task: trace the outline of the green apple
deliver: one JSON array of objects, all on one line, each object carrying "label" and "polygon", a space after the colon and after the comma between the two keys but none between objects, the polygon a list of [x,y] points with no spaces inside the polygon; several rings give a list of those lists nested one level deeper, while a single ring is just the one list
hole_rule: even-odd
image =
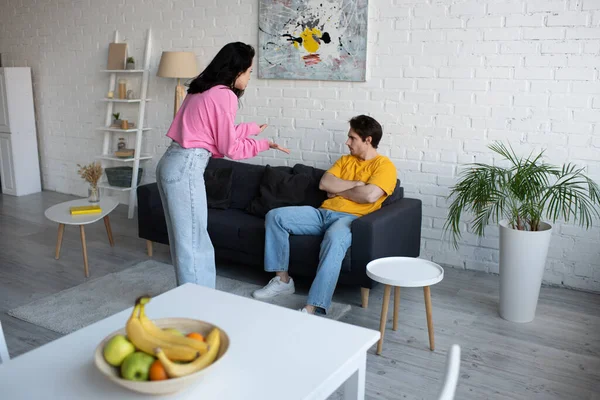
[{"label": "green apple", "polygon": [[117,367],[121,365],[124,359],[135,351],[135,346],[123,335],[116,335],[107,342],[103,349],[103,354],[106,361],[111,365]]},{"label": "green apple", "polygon": [[170,333],[180,336],[185,336],[182,332],[175,328],[164,328],[163,330]]},{"label": "green apple", "polygon": [[125,379],[135,381],[144,381],[148,380],[149,371],[151,366],[155,359],[153,356],[140,351],[136,351],[125,358],[125,359],[121,365],[121,376]]}]

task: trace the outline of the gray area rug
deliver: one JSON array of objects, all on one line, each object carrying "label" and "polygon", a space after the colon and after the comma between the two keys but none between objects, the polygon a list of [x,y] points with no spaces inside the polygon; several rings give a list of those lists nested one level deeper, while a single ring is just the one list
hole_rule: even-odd
[{"label": "gray area rug", "polygon": [[[9,311],[9,315],[59,333],[67,334],[131,307],[139,296],[145,295],[156,296],[176,287],[175,271],[172,265],[151,260],[147,260],[123,271],[109,274]],[[252,292],[261,286],[224,277],[217,276],[216,288],[222,291],[250,298]],[[306,297],[295,294],[271,299],[266,302],[293,309],[299,309],[305,305]],[[326,317],[337,320],[351,309],[350,305],[333,302]]]}]

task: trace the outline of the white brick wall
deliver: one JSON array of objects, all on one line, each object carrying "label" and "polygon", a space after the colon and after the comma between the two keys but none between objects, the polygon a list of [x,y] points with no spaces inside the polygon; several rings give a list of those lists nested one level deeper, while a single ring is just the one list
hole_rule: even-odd
[{"label": "white brick wall", "polygon": [[[239,118],[271,125],[263,136],[274,137],[293,150],[289,157],[269,151],[251,162],[290,165],[300,162],[326,168],[343,152],[348,117],[368,112],[383,123],[386,134],[380,150],[394,160],[408,196],[424,200],[422,257],[455,267],[498,272],[497,229],[492,227],[484,239],[467,232],[458,252],[439,239],[447,211],[446,197],[463,163],[496,161],[486,146],[494,140],[506,140],[523,153],[546,147],[549,163],[576,162],[587,168],[590,175],[600,183],[600,0],[444,0],[370,0],[368,81],[364,83],[266,80],[252,79]],[[86,188],[76,174],[76,164],[90,161],[101,150],[102,134],[92,129],[104,120],[104,104],[98,101],[108,89],[106,75],[100,72],[106,61],[106,50],[116,28],[128,42],[132,55],[141,61],[146,28],[153,29],[153,52],[147,125],[156,128],[146,135],[145,150],[157,156],[146,166],[146,180],[152,180],[156,163],[168,144],[164,136],[171,118],[173,81],[153,76],[162,50],[194,50],[203,66],[226,42],[238,40],[257,45],[258,0],[108,0],[95,2],[72,0],[24,0],[0,3],[0,51],[5,66],[32,66],[44,188],[83,195]],[[600,220],[588,231],[572,225],[556,223],[545,278],[545,282],[600,292]],[[136,115],[133,106],[125,115]]]}]

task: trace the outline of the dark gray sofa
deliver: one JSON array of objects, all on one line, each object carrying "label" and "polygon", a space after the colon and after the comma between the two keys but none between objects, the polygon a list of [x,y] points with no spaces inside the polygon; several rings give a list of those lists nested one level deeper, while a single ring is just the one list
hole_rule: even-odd
[{"label": "dark gray sofa", "polygon": [[[363,308],[367,306],[369,289],[376,283],[366,276],[366,264],[376,258],[395,256],[418,257],[420,249],[422,209],[421,200],[405,198],[399,180],[394,194],[388,198],[380,210],[357,219],[352,224],[352,244],[343,261],[339,283],[361,286]],[[228,209],[208,209],[208,231],[214,246],[216,258],[230,261],[257,268],[263,269],[264,247],[264,218],[249,214],[246,210],[251,202],[258,194],[265,166],[212,158],[206,170],[232,168],[230,204]],[[163,209],[156,183],[141,186],[137,189],[138,201],[138,227],[139,237],[147,240],[149,256],[152,250],[152,242],[169,244]],[[291,246],[289,270],[291,275],[313,277],[316,272],[322,236],[293,236],[289,237]],[[294,167],[273,167],[278,170],[290,174],[305,174],[312,177],[302,205],[318,207],[326,197],[326,193],[318,189],[319,180],[325,171],[297,163]]]}]

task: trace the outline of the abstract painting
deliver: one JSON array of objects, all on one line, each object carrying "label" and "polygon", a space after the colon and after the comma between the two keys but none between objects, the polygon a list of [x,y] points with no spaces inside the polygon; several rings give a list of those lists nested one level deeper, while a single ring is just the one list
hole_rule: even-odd
[{"label": "abstract painting", "polygon": [[259,47],[258,51],[259,69],[259,78],[268,79],[294,79],[356,81],[365,81],[366,73],[367,30],[368,14],[368,0],[259,0]]}]

